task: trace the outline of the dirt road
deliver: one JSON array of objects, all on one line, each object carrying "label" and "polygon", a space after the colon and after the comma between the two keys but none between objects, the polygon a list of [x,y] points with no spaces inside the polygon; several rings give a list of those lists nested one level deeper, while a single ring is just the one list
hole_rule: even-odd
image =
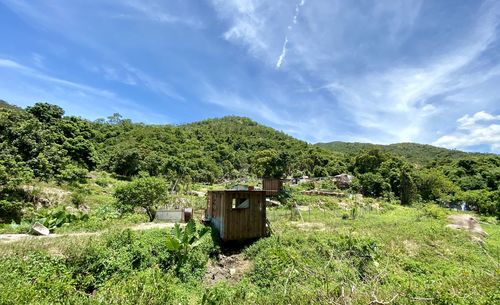
[{"label": "dirt road", "polygon": [[[48,238],[69,237],[67,236],[74,237],[87,236],[100,235],[108,230],[102,230],[104,231],[92,232],[79,232],[71,233],[55,234],[51,234],[47,236],[37,236],[26,234],[0,234],[0,243],[9,243],[29,239],[41,239]],[[174,227],[175,223],[142,223],[131,226],[125,227],[122,229],[130,229],[135,231],[144,230],[155,229],[170,228]]]}]

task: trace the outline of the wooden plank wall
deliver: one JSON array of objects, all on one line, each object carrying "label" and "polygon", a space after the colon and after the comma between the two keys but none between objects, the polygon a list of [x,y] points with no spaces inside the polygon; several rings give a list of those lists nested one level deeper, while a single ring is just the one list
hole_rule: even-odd
[{"label": "wooden plank wall", "polygon": [[[265,236],[265,222],[266,218],[265,203],[265,192],[227,192],[225,195],[225,205],[224,209],[227,216],[224,221],[225,231],[223,238],[223,240],[241,240]],[[232,202],[233,198],[249,198],[249,208],[239,209],[232,209]]]},{"label": "wooden plank wall", "polygon": [[[212,218],[212,224],[218,228],[220,236],[223,240],[228,241],[243,240],[265,236],[266,230],[266,219],[265,192],[261,191],[210,191],[208,197],[208,213]],[[249,208],[232,209],[232,203],[233,198],[249,198]]]},{"label": "wooden plank wall", "polygon": [[262,184],[263,186],[263,190],[266,191],[266,196],[274,196],[278,194],[282,189],[283,185],[283,181],[281,179],[277,178],[263,178]]}]

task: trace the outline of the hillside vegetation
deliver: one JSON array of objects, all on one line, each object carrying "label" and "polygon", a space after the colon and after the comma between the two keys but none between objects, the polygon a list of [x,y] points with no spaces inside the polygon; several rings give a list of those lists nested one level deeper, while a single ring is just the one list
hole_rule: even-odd
[{"label": "hillside vegetation", "polygon": [[457,159],[474,155],[479,155],[481,154],[470,153],[438,147],[430,145],[413,143],[399,143],[386,145],[382,145],[367,143],[360,143],[356,142],[352,143],[348,142],[335,141],[333,142],[315,144],[316,146],[336,152],[342,153],[348,155],[354,155],[363,151],[376,149],[388,153],[405,158],[411,162],[416,164],[427,165],[435,161],[445,159]]},{"label": "hillside vegetation", "polygon": [[[438,149],[443,154],[434,154],[433,147],[417,145],[413,154],[424,161],[374,146],[354,152],[329,150],[309,144],[243,117],[228,117],[181,125],[149,125],[134,123],[117,114],[95,121],[65,115],[60,107],[41,102],[25,109],[0,102],[0,234],[0,251],[0,304],[423,304],[496,304],[500,302],[498,286],[500,271],[500,157],[496,155],[472,154]],[[206,190],[221,189],[240,183],[259,186],[261,176],[304,176],[319,178],[298,184],[288,183],[266,210],[272,234],[250,244],[228,247],[220,244],[216,232],[198,222],[207,203]],[[194,220],[182,226],[152,223],[156,210],[164,205],[194,208]],[[37,237],[19,233],[29,233],[34,222],[44,224],[52,233],[49,237]],[[342,189],[327,176],[348,173],[354,177],[350,185]],[[461,212],[441,206],[464,203],[474,211]],[[304,190],[323,190],[338,196],[307,195]],[[452,220],[464,219],[467,225],[457,226]]]},{"label": "hillside vegetation", "polygon": [[240,117],[227,117],[220,119],[212,119],[186,125],[149,125],[134,123],[115,114],[105,119],[90,121],[75,116],[64,116],[64,110],[55,105],[40,103],[24,109],[0,103],[0,183],[3,187],[0,193],[0,219],[9,222],[13,219],[19,221],[22,217],[22,198],[18,197],[17,185],[31,181],[55,181],[61,184],[72,184],[85,181],[90,171],[98,170],[107,172],[118,178],[128,180],[145,175],[162,177],[168,181],[173,188],[198,182],[211,183],[252,177],[273,176],[277,177],[296,176],[326,177],[348,172],[356,177],[351,187],[351,192],[359,192],[366,196],[399,199],[403,205],[418,202],[465,203],[472,209],[481,213],[498,216],[500,212],[500,155],[471,154],[423,145],[409,143],[385,146],[381,146],[335,143],[327,146],[331,149],[337,147],[337,152],[311,145],[248,119]]}]

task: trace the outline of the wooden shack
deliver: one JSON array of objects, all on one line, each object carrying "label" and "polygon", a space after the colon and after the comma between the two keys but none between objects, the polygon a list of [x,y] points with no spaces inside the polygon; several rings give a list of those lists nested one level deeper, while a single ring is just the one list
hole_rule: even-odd
[{"label": "wooden shack", "polygon": [[266,191],[240,190],[226,190],[222,191],[208,191],[208,203],[205,218],[218,232],[220,237],[223,241],[238,241],[252,239],[266,236],[267,232],[266,225]]},{"label": "wooden shack", "polygon": [[279,178],[265,177],[264,177],[262,181],[262,189],[266,192],[266,196],[275,196],[282,190],[283,186],[283,180]]}]

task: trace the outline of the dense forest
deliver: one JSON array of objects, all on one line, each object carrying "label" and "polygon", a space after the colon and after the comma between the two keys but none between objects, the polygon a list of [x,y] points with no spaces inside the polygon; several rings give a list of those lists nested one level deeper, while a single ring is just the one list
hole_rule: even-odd
[{"label": "dense forest", "polygon": [[500,215],[500,156],[491,154],[472,154],[425,145],[407,143],[385,146],[334,142],[329,144],[312,145],[257,123],[247,118],[233,116],[182,125],[149,125],[134,123],[116,113],[105,119],[91,121],[78,117],[64,115],[64,110],[58,106],[45,103],[41,103],[22,109],[2,101],[0,105],[0,174],[1,196],[0,218],[10,211],[9,190],[32,179],[68,183],[85,179],[90,171],[99,170],[106,171],[121,179],[128,179],[140,175],[161,176],[173,181],[202,182],[211,183],[251,176],[257,177],[268,176],[301,176],[324,177],[350,172],[355,178],[351,190],[368,196],[399,200],[404,204],[415,202],[467,203],[469,207],[483,214]]},{"label": "dense forest", "polygon": [[476,155],[480,156],[483,154],[475,153],[467,153],[462,151],[443,148],[425,144],[409,143],[399,143],[387,145],[382,145],[367,143],[349,142],[333,141],[335,142],[321,143],[314,144],[315,145],[329,150],[346,154],[353,155],[368,150],[373,150],[375,149],[398,156],[402,157],[415,164],[420,165],[428,165],[434,161],[441,159],[457,159],[468,156]]}]

